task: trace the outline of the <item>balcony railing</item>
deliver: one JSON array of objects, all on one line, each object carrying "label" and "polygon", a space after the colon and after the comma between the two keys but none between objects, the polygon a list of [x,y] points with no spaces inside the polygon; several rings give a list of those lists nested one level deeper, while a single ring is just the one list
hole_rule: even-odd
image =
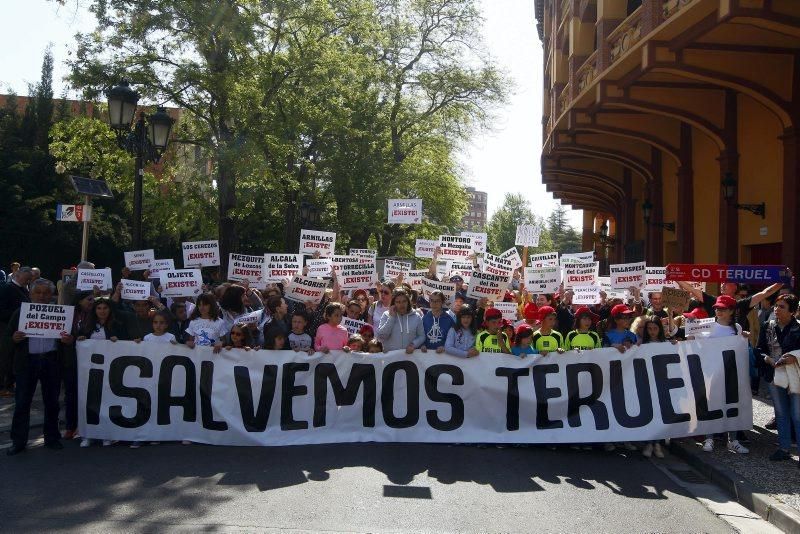
[{"label": "balcony railing", "polygon": [[642,11],[642,7],[640,7],[629,16],[608,36],[607,40],[610,51],[610,55],[611,63],[613,63],[636,44],[641,39],[643,31]]},{"label": "balcony railing", "polygon": [[595,50],[587,59],[580,68],[576,71],[577,93],[582,92],[585,88],[591,84],[597,75],[597,62],[598,54]]},{"label": "balcony railing", "polygon": [[571,103],[571,84],[566,84],[558,98],[558,105],[557,116],[563,113]]},{"label": "balcony railing", "polygon": [[663,16],[665,20],[670,18],[676,14],[687,5],[693,1],[691,0],[663,0]]}]

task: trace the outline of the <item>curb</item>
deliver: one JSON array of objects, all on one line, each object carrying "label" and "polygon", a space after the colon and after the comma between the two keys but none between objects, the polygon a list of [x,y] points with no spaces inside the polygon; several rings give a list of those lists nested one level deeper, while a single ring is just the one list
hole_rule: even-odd
[{"label": "curb", "polygon": [[672,440],[670,446],[670,451],[708,478],[713,483],[720,487],[738,502],[747,508],[786,533],[795,534],[800,534],[800,512],[780,502],[768,494],[728,468],[709,461],[705,459],[688,445]]}]

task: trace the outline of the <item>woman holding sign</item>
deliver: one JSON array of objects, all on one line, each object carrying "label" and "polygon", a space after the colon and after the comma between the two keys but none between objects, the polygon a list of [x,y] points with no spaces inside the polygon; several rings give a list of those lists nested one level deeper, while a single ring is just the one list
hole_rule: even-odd
[{"label": "woman holding sign", "polygon": [[389,309],[381,317],[377,338],[382,342],[386,352],[405,349],[407,354],[413,353],[415,349],[420,348],[426,340],[422,320],[418,314],[412,309],[409,294],[403,290],[395,290],[391,300]]}]

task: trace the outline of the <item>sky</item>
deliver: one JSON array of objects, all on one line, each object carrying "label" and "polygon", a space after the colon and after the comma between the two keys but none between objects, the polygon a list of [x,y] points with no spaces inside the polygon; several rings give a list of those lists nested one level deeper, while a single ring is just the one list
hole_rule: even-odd
[{"label": "sky", "polygon": [[[536,31],[533,0],[482,0],[484,17],[483,36],[489,53],[513,83],[508,104],[496,111],[494,124],[490,131],[477,133],[470,144],[463,147],[459,158],[468,184],[488,193],[489,217],[501,206],[506,192],[520,192],[527,198],[536,214],[545,217],[558,205],[541,182],[540,166],[542,101],[543,51]],[[0,22],[0,91],[7,92],[11,89],[22,95],[27,94],[27,86],[39,80],[43,52],[51,43],[55,61],[54,92],[60,96],[66,69],[63,62],[74,47],[74,33],[81,31],[90,31],[93,27],[93,17],[83,9],[77,9],[75,0],[68,1],[64,7],[52,0],[3,0],[4,14]],[[582,224],[582,212],[570,211],[569,222],[578,229]],[[35,27],[19,21],[36,21]],[[81,6],[87,3],[83,0],[77,0]]]}]

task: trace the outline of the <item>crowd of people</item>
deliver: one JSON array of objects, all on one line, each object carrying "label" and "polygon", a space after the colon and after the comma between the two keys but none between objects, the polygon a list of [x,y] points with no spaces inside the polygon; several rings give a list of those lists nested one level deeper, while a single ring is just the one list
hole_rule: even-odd
[{"label": "crowd of people", "polygon": [[[751,295],[747,287],[732,283],[721,284],[721,294],[715,297],[685,283],[678,283],[693,296],[687,309],[666,309],[659,291],[643,295],[634,287],[626,299],[600,292],[601,302],[591,306],[575,306],[571,289],[552,294],[530,294],[521,279],[521,270],[516,270],[502,301],[516,303],[516,320],[509,320],[489,300],[468,298],[464,278],[458,274],[446,277],[456,290],[452,298],[437,290],[423,295],[404,282],[403,277],[382,280],[369,290],[341,291],[334,273],[331,285],[320,302],[298,302],[284,298],[284,284],[272,284],[261,291],[239,282],[215,282],[211,276],[199,297],[161,298],[157,280],[152,280],[150,298],[129,302],[121,298],[121,281],[109,292],[76,290],[74,278],[57,285],[42,277],[38,269],[13,263],[7,279],[0,284],[0,396],[16,397],[9,456],[24,451],[28,443],[30,409],[37,385],[41,383],[45,415],[43,433],[46,448],[62,449],[61,439],[78,439],[76,343],[86,339],[209,346],[217,353],[224,350],[286,350],[314,354],[334,351],[376,353],[402,350],[411,355],[417,350],[466,358],[488,353],[505,353],[520,358],[613,346],[620,354],[644,343],[676,343],[686,340],[686,319],[716,318],[708,337],[742,335],[751,341],[751,386],[756,393],[762,380],[767,382],[774,407],[779,446],[769,459],[777,461],[789,460],[792,441],[800,432],[800,366],[793,352],[800,350],[800,313],[796,294],[777,283]],[[28,338],[19,328],[19,312],[22,302],[57,303],[75,305],[73,326],[58,339]],[[747,454],[746,432],[730,432],[727,446],[734,453]],[[59,397],[64,384],[65,428],[63,435],[58,431]],[[658,442],[640,444],[644,456],[664,456]],[[120,279],[150,280],[150,272],[122,270]],[[703,450],[713,451],[714,436],[703,436]],[[343,317],[358,323],[357,332],[343,327]],[[427,277],[437,279],[434,260]],[[85,261],[75,268],[92,269],[94,265]],[[609,442],[602,446],[609,451],[618,446]],[[622,443],[623,447],[635,451],[636,444]],[[92,441],[83,438],[80,446],[89,447]]]}]

